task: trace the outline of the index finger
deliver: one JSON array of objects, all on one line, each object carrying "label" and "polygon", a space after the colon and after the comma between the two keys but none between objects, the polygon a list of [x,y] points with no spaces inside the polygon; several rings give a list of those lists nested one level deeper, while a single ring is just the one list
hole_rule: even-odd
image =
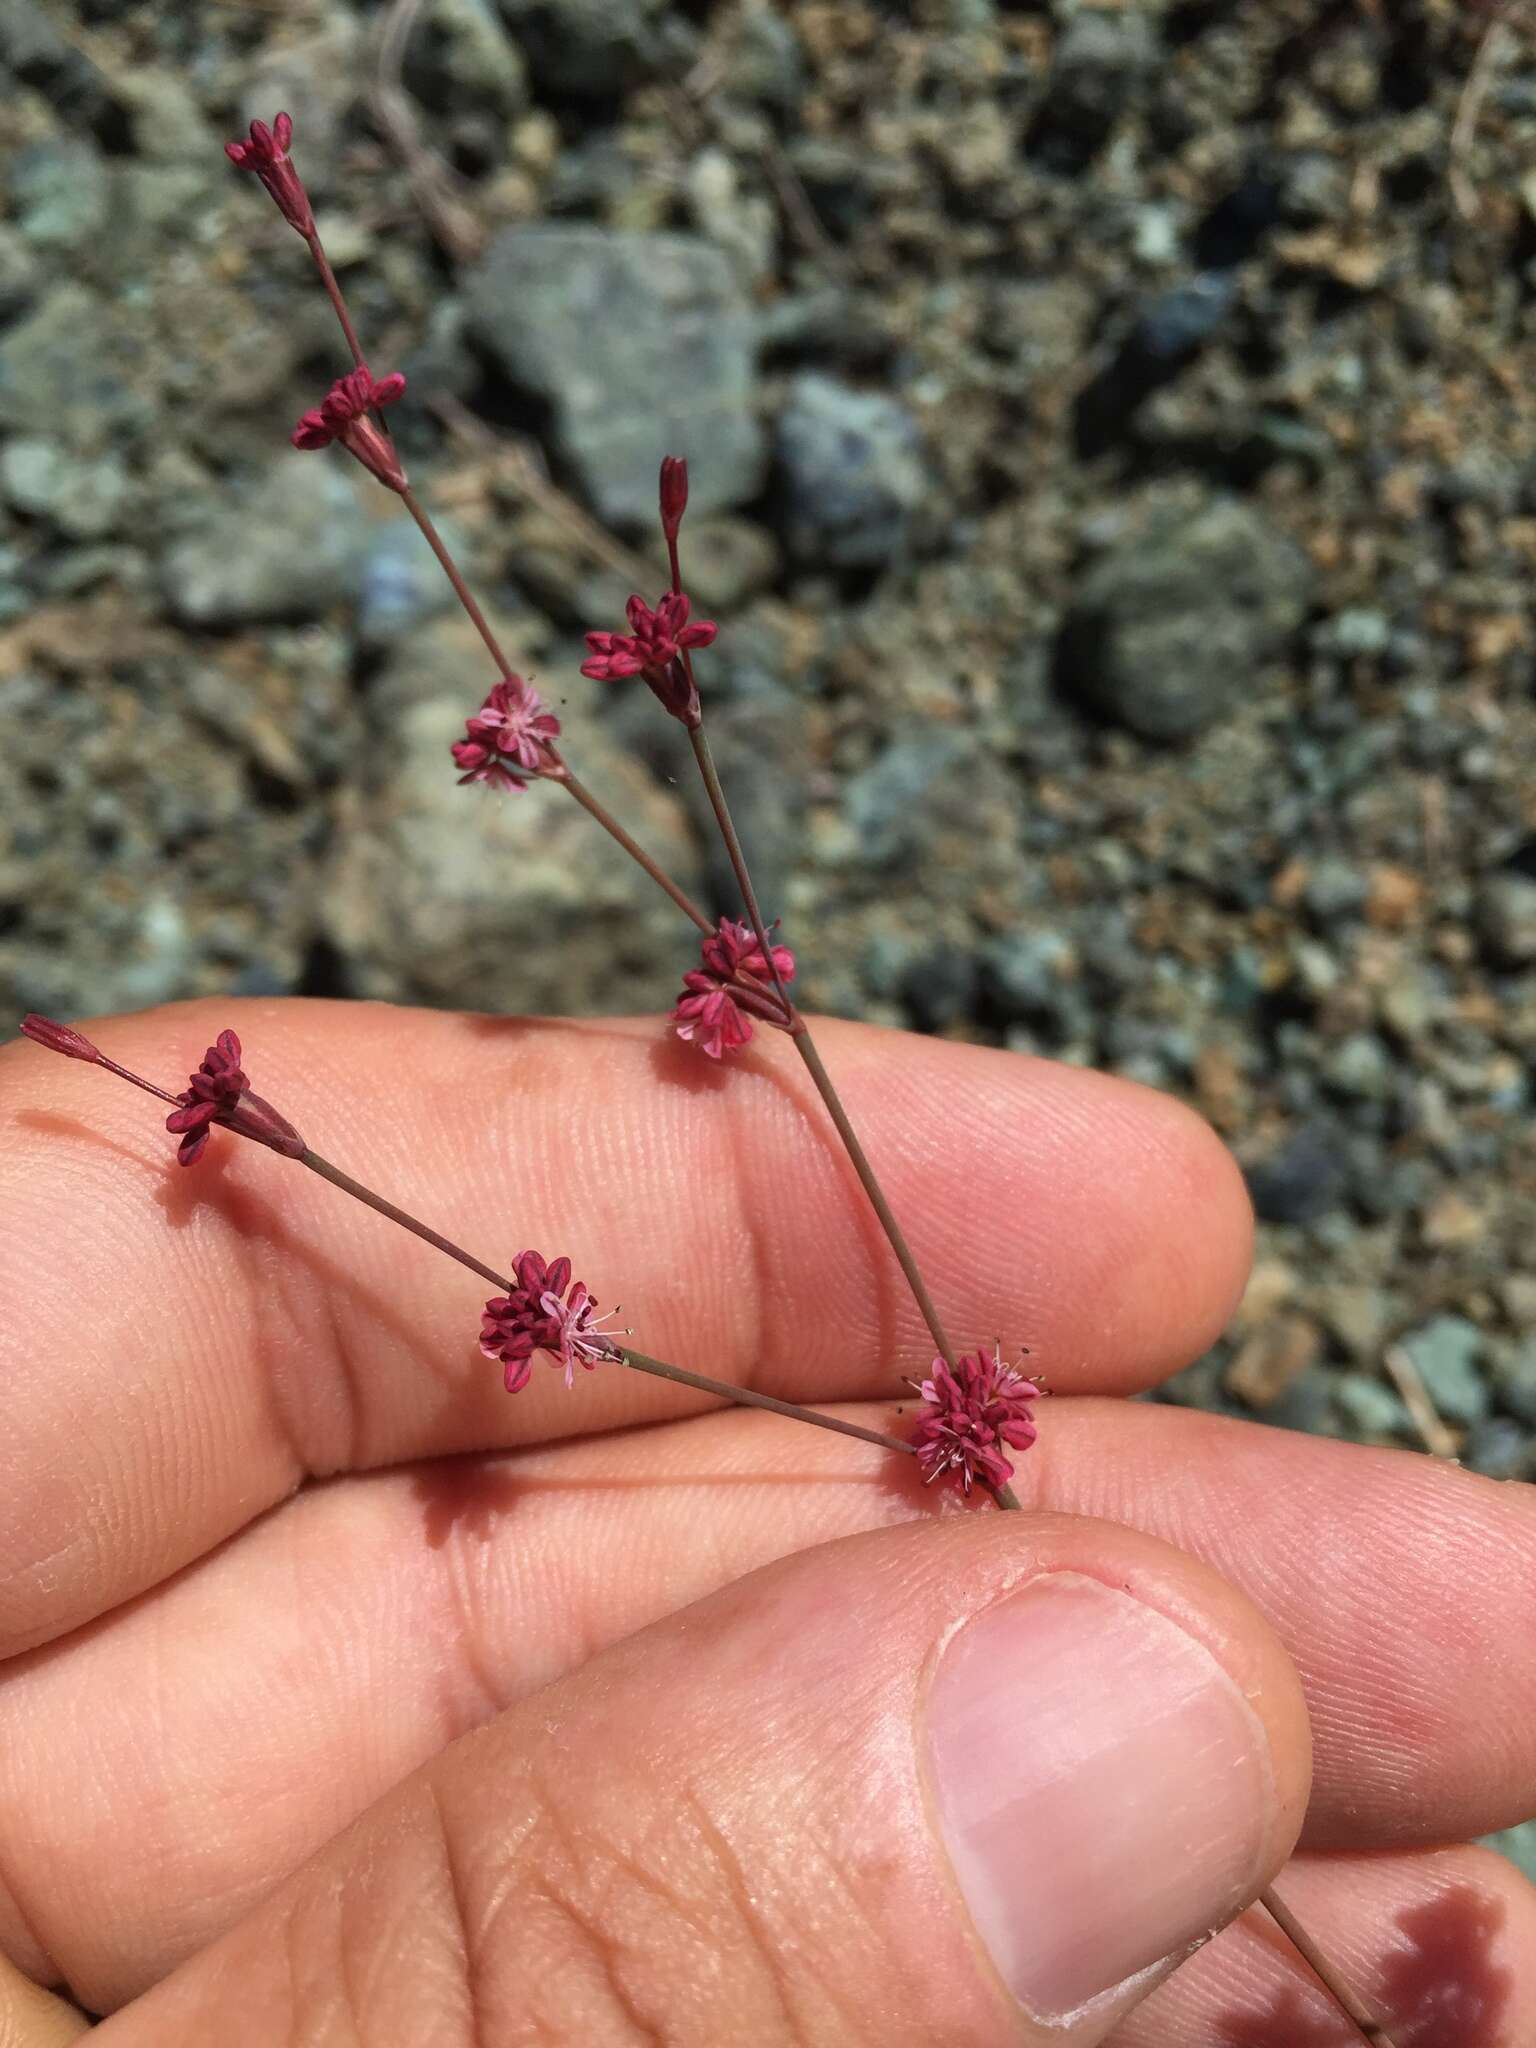
[{"label": "index finger", "polygon": [[[0,1290],[11,1311],[0,1330],[8,1425],[0,1455],[0,1655],[49,1639],[142,1590],[239,1529],[308,1478],[462,1450],[502,1447],[689,1412],[699,1397],[618,1369],[585,1376],[575,1397],[544,1371],[515,1399],[476,1349],[483,1284],[292,1163],[220,1131],[197,1167],[178,1168],[153,1106],[99,1074],[20,1045],[0,1051]],[[252,1080],[323,1154],[502,1270],[518,1248],[567,1253],[603,1303],[620,1302],[644,1349],[800,1401],[888,1395],[927,1364],[933,1346],[807,1079],[786,1044],[767,1043],[721,1074],[647,1020],[581,1024],[465,1018],[363,1005],[290,1002],[178,1006],[100,1027],[104,1052],[174,1087],[221,1027],[240,1032]],[[1209,1343],[1242,1287],[1250,1217],[1235,1165],[1205,1125],[1174,1102],[1135,1085],[1012,1055],[832,1023],[817,1036],[957,1344],[1029,1344],[1032,1368],[1063,1389],[1123,1392],[1151,1383]]]}]

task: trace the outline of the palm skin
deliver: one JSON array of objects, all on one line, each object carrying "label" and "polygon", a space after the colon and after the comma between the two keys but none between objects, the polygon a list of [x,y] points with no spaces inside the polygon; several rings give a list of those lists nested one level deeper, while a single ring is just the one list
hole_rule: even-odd
[{"label": "palm skin", "polygon": [[[0,1464],[0,1951],[36,1983],[64,1985],[132,2048],[139,1996],[240,1922],[311,1854],[447,1745],[626,1638],[772,1561],[856,1532],[967,1512],[922,1492],[909,1469],[852,1443],[609,1369],[566,1389],[553,1372],[510,1399],[474,1346],[482,1292],[473,1278],[290,1164],[219,1133],[201,1164],[182,1173],[145,1100],[22,1044],[0,1052],[0,1279],[7,1414]],[[1025,1507],[1130,1525],[1205,1560],[1262,1608],[1301,1674],[1315,1748],[1303,1846],[1285,1881],[1367,1983],[1387,1970],[1407,1916],[1447,1897],[1484,1900],[1491,1996],[1455,2048],[1499,2048],[1536,2028],[1536,1901],[1512,1871],[1461,1842],[1536,1811],[1532,1594],[1536,1515],[1528,1493],[1409,1456],[1306,1439],[1127,1400],[1207,1346],[1242,1292],[1252,1233],[1240,1177],[1216,1139],[1179,1105],[1131,1085],[1000,1053],[827,1025],[823,1049],[958,1342],[1025,1346],[1053,1393],[1015,1483]],[[560,1252],[656,1355],[889,1427],[904,1379],[926,1368],[932,1347],[803,1078],[769,1046],[719,1074],[648,1022],[523,1023],[299,1002],[183,1006],[101,1027],[112,1056],[175,1085],[220,1027],[239,1030],[252,1079],[323,1153],[497,1265],[526,1244]],[[1231,1929],[1117,2028],[1116,2048],[1285,2048],[1235,2027],[1298,2000],[1292,2035],[1325,2025],[1304,1974],[1250,1922]],[[1408,2014],[1399,2048],[1452,2048]]]}]

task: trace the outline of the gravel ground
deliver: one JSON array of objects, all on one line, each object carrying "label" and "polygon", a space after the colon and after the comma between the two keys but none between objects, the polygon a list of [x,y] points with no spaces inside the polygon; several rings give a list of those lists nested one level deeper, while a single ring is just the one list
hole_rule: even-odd
[{"label": "gravel ground", "polygon": [[1423,1443],[1402,1386],[1423,1390],[1441,1448],[1504,1480],[1536,1477],[1536,725],[1529,590],[1536,549],[1536,62],[1512,27],[1486,49],[1478,106],[1466,97],[1487,14],[1446,0],[996,6],[992,1],[426,0],[396,81],[376,89],[380,9],[313,0],[273,8],[8,0],[0,33],[0,1011],[78,1015],[196,993],[306,991],[576,1012],[670,1001],[687,937],[554,791],[503,801],[455,791],[445,749],[480,693],[474,646],[398,507],[338,459],[289,452],[286,431],[344,364],[301,246],[219,143],[281,105],[376,367],[407,370],[400,439],[517,651],[566,719],[579,764],[698,890],[730,896],[667,733],[631,698],[575,676],[582,626],[618,622],[664,449],[693,461],[690,580],[724,629],[706,672],[716,738],[768,896],[803,954],[807,1000],[830,1010],[1109,1067],[1194,1101],[1240,1153],[1263,1227],[1256,1277],[1234,1331],[1168,1397],[1373,1443]]}]

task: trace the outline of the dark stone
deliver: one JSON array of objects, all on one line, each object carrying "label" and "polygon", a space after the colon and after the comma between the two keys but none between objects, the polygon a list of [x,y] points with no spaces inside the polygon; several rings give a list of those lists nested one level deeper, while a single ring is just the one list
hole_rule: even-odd
[{"label": "dark stone", "polygon": [[1289,1224],[1309,1223],[1336,1207],[1344,1190],[1344,1174],[1335,1137],[1323,1126],[1311,1125],[1300,1128],[1278,1151],[1246,1168],[1245,1175],[1256,1213],[1265,1222]]},{"label": "dark stone", "polygon": [[1314,574],[1301,550],[1261,514],[1236,499],[1216,497],[1190,508],[1154,497],[1143,510],[1137,527],[1085,574],[1072,601],[1060,645],[1060,671],[1064,685],[1148,740],[1175,740],[1198,733],[1252,693],[1255,671],[1276,654],[1307,614]]}]

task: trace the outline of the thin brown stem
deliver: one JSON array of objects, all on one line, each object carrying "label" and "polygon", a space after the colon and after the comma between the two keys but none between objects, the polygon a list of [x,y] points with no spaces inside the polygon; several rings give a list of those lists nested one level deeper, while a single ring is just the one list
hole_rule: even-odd
[{"label": "thin brown stem", "polygon": [[341,327],[356,367],[364,367],[365,361],[360,342],[339,284],[317,231],[312,230],[306,239],[311,255]]},{"label": "thin brown stem", "polygon": [[[646,1374],[700,1391],[733,1404],[765,1410],[884,1448],[914,1455],[914,1446],[887,1434],[661,1361],[617,1344],[615,1361]],[[510,1294],[516,1285],[457,1244],[381,1196],[310,1149],[299,1161],[320,1177],[478,1275],[504,1294]]]},{"label": "thin brown stem", "polygon": [[617,843],[671,899],[678,908],[705,934],[713,933],[715,926],[705,913],[638,843],[573,773],[566,766],[562,774],[548,779],[559,781]]},{"label": "thin brown stem", "polygon": [[94,1063],[177,1109],[183,1106],[178,1097],[126,1069],[98,1052]]},{"label": "thin brown stem", "polygon": [[795,1011],[774,959],[773,950],[747,865],[706,735],[701,724],[689,727],[689,738],[713,812],[755,936],[787,1015],[793,1016]]},{"label": "thin brown stem", "polygon": [[1307,1930],[1271,1888],[1260,1894],[1260,1903],[1311,1968],[1337,2004],[1372,2048],[1394,2048],[1391,2038],[1382,2025],[1371,2016],[1346,1984],[1341,1981]]},{"label": "thin brown stem", "polygon": [[728,1399],[736,1404],[758,1408],[797,1420],[811,1421],[824,1428],[883,1448],[915,1455],[915,1446],[890,1435],[819,1413],[743,1387],[729,1385],[649,1357],[624,1346],[618,1346],[621,1361],[635,1369],[672,1382]]},{"label": "thin brown stem", "polygon": [[512,1283],[459,1246],[396,1206],[309,1149],[302,1157],[301,1163],[342,1191],[413,1234],[495,1286],[503,1295],[511,1290]]},{"label": "thin brown stem", "polygon": [[790,999],[776,964],[772,946],[703,726],[690,728],[693,751],[756,938],[788,1016],[791,1037],[827,1109],[941,1355],[953,1366],[955,1353],[909,1245],[815,1045],[804,1018]]},{"label": "thin brown stem", "polygon": [[824,1103],[896,1257],[940,1354],[953,1366],[955,1354],[931,1296],[907,1242],[802,1017],[791,1038]]},{"label": "thin brown stem", "polygon": [[399,494],[407,510],[426,540],[444,571],[459,602],[479,635],[502,679],[509,679],[515,673],[476,599],[468,586],[434,522],[413,491],[408,488]]}]

